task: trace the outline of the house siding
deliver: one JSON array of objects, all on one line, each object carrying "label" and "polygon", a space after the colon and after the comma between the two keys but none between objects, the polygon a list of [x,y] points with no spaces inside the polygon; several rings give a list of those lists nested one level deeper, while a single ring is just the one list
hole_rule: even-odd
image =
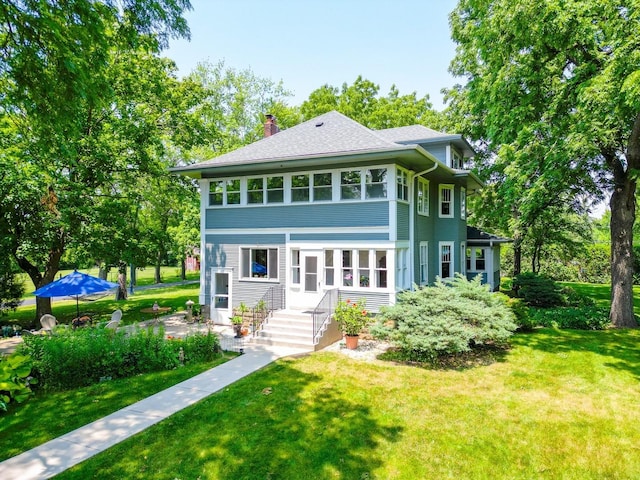
[{"label": "house siding", "polygon": [[349,290],[342,286],[339,290],[339,294],[340,300],[345,300],[349,299],[353,301],[359,301],[364,298],[367,311],[374,313],[379,311],[380,307],[390,305],[392,297],[396,296],[390,293],[376,292],[368,292],[360,290]]},{"label": "house siding", "polygon": [[[210,303],[211,293],[211,269],[216,268],[230,268],[234,271],[231,276],[232,280],[232,306],[237,306],[242,302],[248,306],[253,307],[270,287],[278,284],[285,285],[286,281],[285,248],[285,235],[272,234],[268,235],[221,235],[205,235],[205,260],[207,268],[202,271],[205,276],[206,302]],[[240,246],[277,246],[279,256],[278,281],[262,281],[240,280],[240,273],[239,268],[240,264],[239,251]]]},{"label": "house siding", "polygon": [[384,241],[389,240],[389,233],[369,233],[365,232],[357,233],[346,233],[336,232],[334,233],[307,233],[297,234],[293,233],[289,236],[291,241],[373,241],[371,240]]},{"label": "house siding", "polygon": [[249,228],[253,229],[278,227],[283,228],[326,227],[380,227],[389,225],[389,217],[388,200],[381,201],[327,203],[319,204],[309,203],[294,205],[243,207],[209,208],[205,211],[206,218],[205,229]]},{"label": "house siding", "polygon": [[446,145],[440,145],[425,144],[421,145],[424,149],[435,157],[440,161],[445,164],[447,164]]},{"label": "house siding", "polygon": [[396,238],[400,241],[404,241],[409,240],[410,228],[410,208],[408,204],[401,202],[397,202],[397,234]]}]

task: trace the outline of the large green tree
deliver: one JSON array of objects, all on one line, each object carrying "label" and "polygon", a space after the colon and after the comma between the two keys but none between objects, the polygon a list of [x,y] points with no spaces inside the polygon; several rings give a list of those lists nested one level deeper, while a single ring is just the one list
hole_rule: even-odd
[{"label": "large green tree", "polygon": [[452,36],[458,46],[450,71],[467,79],[467,83],[450,92],[452,107],[467,114],[465,120],[476,138],[484,140],[495,153],[504,143],[518,149],[529,144],[528,137],[545,146],[545,157],[556,159],[545,167],[558,178],[569,181],[571,174],[583,178],[587,175],[605,178],[600,187],[611,193],[611,234],[612,292],[611,321],[618,327],[637,326],[633,310],[632,276],[633,272],[632,234],[635,217],[636,173],[640,167],[640,37],[637,33],[640,26],[640,6],[637,1],[529,0],[461,0],[451,16]]},{"label": "large green tree", "polygon": [[301,106],[302,116],[307,120],[327,112],[335,110],[360,123],[371,129],[382,129],[419,124],[436,129],[444,127],[442,116],[432,108],[428,94],[420,99],[416,93],[401,95],[395,85],[391,87],[389,93],[385,96],[380,95],[380,86],[359,76],[351,86],[345,83],[339,88],[327,85],[323,85],[311,93],[309,97]]},{"label": "large green tree", "polygon": [[[4,147],[0,153],[0,191],[0,232],[10,246],[8,252],[38,287],[53,281],[65,251],[96,241],[109,242],[115,231],[107,226],[117,223],[122,207],[114,198],[125,197],[132,191],[133,178],[159,170],[158,160],[163,154],[168,130],[177,130],[166,106],[164,93],[176,84],[172,62],[158,58],[158,53],[170,37],[188,35],[182,11],[190,6],[187,0],[131,0],[111,1],[75,0],[71,1],[4,1],[0,7],[0,141]],[[51,307],[48,299],[38,299],[36,316],[49,312]],[[96,238],[98,216],[104,229],[102,236]]]}]

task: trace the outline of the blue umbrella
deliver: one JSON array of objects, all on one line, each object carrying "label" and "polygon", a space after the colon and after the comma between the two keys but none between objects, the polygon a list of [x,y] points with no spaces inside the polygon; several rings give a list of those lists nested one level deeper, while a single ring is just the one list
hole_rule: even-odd
[{"label": "blue umbrella", "polygon": [[107,291],[118,286],[118,284],[85,274],[74,270],[75,271],[63,277],[40,288],[33,292],[35,296],[44,297],[75,296],[77,303],[77,312],[79,318],[79,307],[78,302],[79,296]]}]

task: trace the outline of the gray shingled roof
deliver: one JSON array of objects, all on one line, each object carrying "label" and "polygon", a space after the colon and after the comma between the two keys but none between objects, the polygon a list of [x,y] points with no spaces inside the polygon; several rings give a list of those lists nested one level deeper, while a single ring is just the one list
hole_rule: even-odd
[{"label": "gray shingled roof", "polygon": [[475,227],[467,225],[467,239],[468,243],[473,244],[506,243],[512,242],[513,240],[485,232]]},{"label": "gray shingled roof", "polygon": [[273,160],[311,156],[334,155],[369,151],[394,150],[404,147],[380,137],[377,133],[335,111],[332,111],[263,139],[233,151],[203,162],[189,166],[195,169],[210,166],[259,162]]},{"label": "gray shingled roof", "polygon": [[428,140],[442,138],[451,138],[452,135],[440,132],[421,125],[413,125],[409,126],[399,127],[375,131],[377,135],[388,141],[398,143],[420,143],[421,140]]}]

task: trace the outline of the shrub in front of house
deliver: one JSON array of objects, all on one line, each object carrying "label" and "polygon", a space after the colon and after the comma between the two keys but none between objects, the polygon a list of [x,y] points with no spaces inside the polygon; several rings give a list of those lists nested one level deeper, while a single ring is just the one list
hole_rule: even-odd
[{"label": "shrub in front of house", "polygon": [[470,281],[458,274],[451,282],[445,283],[439,281],[432,287],[419,288],[399,294],[398,304],[382,308],[376,324],[371,329],[372,334],[378,338],[388,340],[402,351],[410,358],[417,360],[433,360],[440,356],[467,352],[480,345],[505,345],[517,326],[514,314],[500,296],[492,294],[487,285],[482,285],[479,278]]},{"label": "shrub in front of house", "polygon": [[518,331],[532,331],[537,325],[536,320],[530,316],[530,309],[521,298],[514,298],[502,293],[496,293],[511,310],[514,315]]},{"label": "shrub in front of house", "polygon": [[549,277],[530,272],[526,272],[516,276],[513,280],[512,287],[517,298],[521,298],[529,306],[541,308],[548,308],[566,305],[566,298],[562,293],[562,289],[554,280]]},{"label": "shrub in front of house", "polygon": [[25,336],[20,351],[31,356],[33,363],[32,375],[39,380],[40,387],[50,390],[64,390],[93,384],[106,380],[131,376],[138,374],[175,368],[180,365],[180,350],[182,347],[184,362],[194,362],[211,359],[220,353],[220,346],[217,336],[211,333],[206,335],[196,334],[184,340],[171,340],[166,338],[163,330],[156,332],[151,329],[136,329],[128,333],[114,331],[110,329],[87,328],[75,330],[62,331],[52,336]]},{"label": "shrub in front of house", "polygon": [[579,306],[577,307],[551,308],[541,309],[530,309],[530,318],[539,326],[566,329],[595,330],[602,330],[610,327],[609,310],[606,308],[591,306]]}]

